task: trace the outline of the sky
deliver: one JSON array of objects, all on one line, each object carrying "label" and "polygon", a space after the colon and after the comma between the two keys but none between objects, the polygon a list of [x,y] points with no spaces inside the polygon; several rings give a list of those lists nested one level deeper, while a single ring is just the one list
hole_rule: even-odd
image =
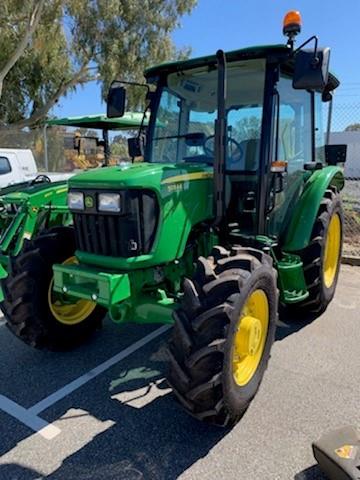
[{"label": "sky", "polygon": [[[319,45],[331,47],[330,69],[338,76],[342,83],[336,94],[336,105],[360,104],[360,67],[359,38],[360,0],[227,0],[198,0],[198,5],[190,14],[181,19],[181,27],[173,32],[172,37],[177,47],[191,46],[192,50],[191,57],[214,53],[218,49],[231,50],[253,45],[274,44],[285,42],[282,32],[282,20],[288,10],[299,10],[302,15],[303,26],[298,45],[314,34],[319,37]],[[101,102],[99,85],[93,82],[83,87],[78,87],[77,91],[61,99],[51,113],[57,116],[81,115],[105,112],[105,105]]]}]

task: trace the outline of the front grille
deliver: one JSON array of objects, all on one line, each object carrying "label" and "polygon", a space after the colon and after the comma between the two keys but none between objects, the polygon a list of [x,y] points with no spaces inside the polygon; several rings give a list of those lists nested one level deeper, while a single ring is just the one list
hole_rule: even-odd
[{"label": "front grille", "polygon": [[[108,214],[96,213],[94,207],[84,212],[73,212],[77,249],[84,252],[101,255],[126,258],[145,254],[150,251],[155,237],[158,215],[158,208],[156,198],[153,192],[138,190],[130,190],[122,195],[123,211],[117,214]],[[100,192],[90,192],[95,199]]]}]

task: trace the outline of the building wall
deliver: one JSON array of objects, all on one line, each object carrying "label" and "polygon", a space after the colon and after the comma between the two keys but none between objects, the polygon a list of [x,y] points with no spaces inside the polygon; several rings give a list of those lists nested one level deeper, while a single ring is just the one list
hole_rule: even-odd
[{"label": "building wall", "polygon": [[347,160],[345,164],[345,176],[348,178],[360,179],[360,131],[354,131],[350,132],[332,132],[330,135],[330,144],[348,144],[347,155]]}]

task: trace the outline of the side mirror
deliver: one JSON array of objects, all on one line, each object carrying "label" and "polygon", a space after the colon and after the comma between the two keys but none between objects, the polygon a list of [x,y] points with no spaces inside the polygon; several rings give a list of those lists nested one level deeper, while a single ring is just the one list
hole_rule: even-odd
[{"label": "side mirror", "polygon": [[339,144],[337,145],[325,145],[325,160],[328,165],[332,165],[333,166],[338,164],[339,163],[344,163],[346,162],[347,150],[347,145],[345,144]]},{"label": "side mirror", "polygon": [[109,89],[107,100],[107,118],[116,118],[121,117],[125,114],[126,100],[126,89],[117,82],[116,81],[112,83]]},{"label": "side mirror", "polygon": [[80,139],[81,137],[77,135],[76,134],[73,138],[73,149],[77,151],[78,153],[79,155],[80,153],[80,142],[81,144]]},{"label": "side mirror", "polygon": [[130,138],[128,140],[128,151],[130,158],[132,158],[144,156],[144,141],[142,136],[138,137]]},{"label": "side mirror", "polygon": [[77,151],[79,155],[83,153],[86,153],[84,154],[95,152],[99,144],[99,141],[97,137],[83,136],[75,136],[73,139],[73,148]]},{"label": "side mirror", "polygon": [[295,64],[293,80],[293,89],[316,90],[323,91],[328,83],[329,71],[330,49],[327,48],[315,50],[302,50],[298,51],[295,57]]}]

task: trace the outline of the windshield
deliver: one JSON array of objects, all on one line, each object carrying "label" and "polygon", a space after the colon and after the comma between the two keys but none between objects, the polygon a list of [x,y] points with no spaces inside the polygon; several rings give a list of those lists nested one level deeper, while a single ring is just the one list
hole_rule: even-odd
[{"label": "windshield", "polygon": [[[201,68],[170,74],[167,79],[167,85],[161,88],[157,112],[153,112],[156,116],[156,123],[150,143],[150,161],[162,163],[202,163],[212,165],[214,158],[214,138],[215,120],[217,116],[217,69]],[[227,170],[256,171],[259,163],[260,137],[263,109],[263,102],[265,75],[265,59],[234,62],[227,65],[227,98],[226,102],[227,116],[228,153],[226,165]]]}]

